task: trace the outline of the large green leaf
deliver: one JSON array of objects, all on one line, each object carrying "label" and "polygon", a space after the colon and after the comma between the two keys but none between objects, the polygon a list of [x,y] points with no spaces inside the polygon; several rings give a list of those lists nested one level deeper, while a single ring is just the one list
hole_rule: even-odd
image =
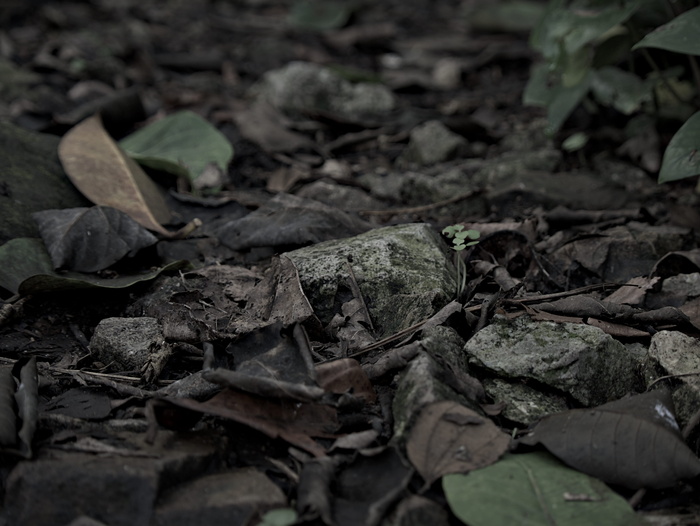
[{"label": "large green leaf", "polygon": [[700,55],[700,7],[697,7],[682,14],[648,34],[632,48],[633,50],[644,47],[656,48],[693,55]]},{"label": "large green leaf", "polygon": [[624,114],[629,115],[640,109],[642,104],[651,100],[652,91],[650,84],[645,82],[636,75],[615,67],[607,66],[594,72],[591,88],[594,95],[600,103],[614,108]]},{"label": "large green leaf", "polygon": [[587,526],[593,524],[635,525],[643,523],[623,498],[615,493],[599,480],[564,466],[548,453],[537,452],[525,454],[509,455],[491,466],[465,474],[453,474],[443,477],[443,487],[450,509],[461,521],[472,526],[500,526],[506,524],[517,524],[521,526],[557,525],[576,526]]},{"label": "large green leaf", "polygon": [[676,133],[670,142],[664,154],[658,180],[659,183],[668,182],[700,174],[700,132],[700,111],[690,117]]},{"label": "large green leaf", "polygon": [[533,48],[541,52],[545,58],[559,69],[566,64],[569,56],[600,37],[617,25],[623,23],[636,11],[640,8],[643,2],[639,0],[631,0],[615,2],[601,2],[591,1],[570,5],[572,3],[559,0],[551,1],[546,12],[532,33],[530,41]]},{"label": "large green leaf", "polygon": [[0,286],[14,294],[29,294],[67,290],[93,288],[119,289],[128,287],[140,282],[154,279],[162,272],[190,267],[189,261],[177,261],[160,268],[138,275],[126,275],[111,279],[107,278],[102,278],[96,275],[73,272],[55,272],[50,257],[42,241],[36,238],[16,238],[0,246]]},{"label": "large green leaf", "polygon": [[182,111],[169,116],[145,127],[122,140],[119,144],[126,153],[140,164],[188,178],[192,182],[213,162],[224,173],[233,157],[233,148],[227,138],[211,124],[191,111]]}]

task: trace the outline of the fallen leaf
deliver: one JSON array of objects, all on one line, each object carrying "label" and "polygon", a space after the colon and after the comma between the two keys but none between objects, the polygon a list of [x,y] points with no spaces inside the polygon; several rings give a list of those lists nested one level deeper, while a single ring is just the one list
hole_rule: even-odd
[{"label": "fallen leaf", "polygon": [[268,399],[228,388],[204,402],[181,398],[169,398],[163,400],[179,407],[225,418],[244,424],[263,433],[272,438],[280,438],[316,456],[324,456],[326,449],[316,442],[311,437],[335,438],[334,433],[338,427],[336,411],[328,405],[302,403],[292,400]]},{"label": "fallen leaf", "polygon": [[173,270],[187,269],[191,264],[186,261],[176,261],[160,268],[136,275],[126,275],[113,278],[102,278],[95,275],[72,272],[65,272],[57,273],[54,269],[49,255],[41,240],[36,238],[16,238],[0,246],[0,286],[14,294],[28,295],[28,294],[92,288],[119,289],[129,287],[137,283],[154,279],[162,272]]},{"label": "fallen leaf", "polygon": [[445,474],[452,473],[466,472],[481,468],[493,463],[508,450],[510,438],[485,417],[453,401],[441,401],[426,406],[421,412],[411,431],[406,447],[409,459],[428,485]]},{"label": "fallen leaf", "polygon": [[265,151],[269,153],[285,152],[290,153],[300,149],[312,149],[315,145],[307,136],[291,131],[284,127],[284,123],[289,119],[265,102],[258,102],[252,106],[235,112],[233,118],[243,137],[257,144]]},{"label": "fallen leaf", "polygon": [[169,221],[171,214],[157,186],[129,156],[124,153],[104,129],[99,114],[87,119],[70,130],[59,143],[58,152],[61,162],[68,176],[73,183],[89,200],[98,205],[110,206],[124,212],[137,222],[147,228],[168,237],[175,236],[160,224]]},{"label": "fallen leaf", "polygon": [[526,454],[508,455],[494,464],[467,474],[452,474],[444,476],[442,484],[449,507],[461,521],[472,526],[499,526],[507,524],[517,524],[525,526],[553,525],[584,526],[595,524],[635,525],[643,524],[625,500],[599,480],[566,467],[544,451]]},{"label": "fallen leaf", "polygon": [[233,157],[233,148],[227,138],[205,119],[190,111],[181,111],[150,124],[120,141],[119,145],[128,155],[139,163],[149,167],[186,177],[190,182],[194,182],[212,163],[225,173]]},{"label": "fallen leaf", "polygon": [[327,240],[353,236],[370,230],[370,225],[362,220],[338,209],[314,200],[301,198],[295,195],[282,193],[277,195],[257,210],[242,218],[225,223],[219,228],[216,234],[223,244],[234,250],[242,250],[253,247],[303,246]]},{"label": "fallen leaf", "polygon": [[37,223],[44,243],[48,250],[54,267],[82,272],[94,272],[105,269],[128,255],[133,256],[140,250],[156,243],[158,239],[123,212],[110,207],[97,206],[89,208],[75,208],[35,212],[32,216]]},{"label": "fallen leaf", "polygon": [[619,400],[591,409],[577,409],[549,415],[540,420],[529,434],[518,441],[527,445],[541,444],[567,465],[612,484],[618,484],[632,489],[669,487],[679,481],[700,475],[700,460],[683,441],[672,409],[673,405],[668,391],[654,391]]},{"label": "fallen leaf", "polygon": [[2,431],[0,435],[0,453],[28,458],[32,457],[32,442],[38,419],[38,377],[35,357],[19,359],[12,368],[4,368],[0,370],[0,421],[2,425]]},{"label": "fallen leaf", "polygon": [[321,364],[315,367],[319,384],[325,391],[340,394],[350,392],[355,396],[363,399],[368,403],[374,403],[376,400],[376,394],[367,375],[356,359],[346,358]]}]

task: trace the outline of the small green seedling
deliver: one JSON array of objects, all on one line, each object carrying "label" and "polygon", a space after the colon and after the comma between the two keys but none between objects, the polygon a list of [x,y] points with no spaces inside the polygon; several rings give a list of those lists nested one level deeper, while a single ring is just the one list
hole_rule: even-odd
[{"label": "small green seedling", "polygon": [[[455,252],[459,252],[470,246],[476,245],[480,236],[480,232],[476,230],[464,230],[464,225],[458,224],[445,227],[441,233],[452,240],[452,248]],[[466,281],[467,275],[466,266],[462,258],[459,254],[455,254],[457,273],[457,289],[456,293],[458,299],[462,294],[466,286]]]}]

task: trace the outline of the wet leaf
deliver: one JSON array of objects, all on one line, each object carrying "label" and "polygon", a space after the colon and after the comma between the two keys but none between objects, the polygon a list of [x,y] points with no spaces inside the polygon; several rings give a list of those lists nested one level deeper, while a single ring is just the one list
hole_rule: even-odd
[{"label": "wet leaf", "polygon": [[160,225],[170,220],[170,212],[157,186],[129,156],[125,154],[107,133],[102,124],[100,117],[96,115],[87,119],[72,129],[62,138],[58,149],[59,157],[67,174],[73,183],[89,200],[98,205],[110,206],[124,212],[137,222],[147,228],[169,237],[175,235]]},{"label": "wet leaf", "polygon": [[494,464],[467,474],[451,474],[444,477],[442,482],[448,504],[455,515],[466,524],[473,526],[500,526],[506,524],[517,524],[523,526],[555,525],[582,526],[597,524],[633,525],[642,523],[626,501],[600,481],[562,465],[548,453],[539,452],[526,454],[508,455]]},{"label": "wet leaf", "polygon": [[103,278],[93,275],[71,272],[65,272],[57,273],[54,269],[49,255],[40,239],[32,238],[20,238],[9,241],[0,247],[0,286],[15,294],[25,295],[38,293],[91,288],[97,288],[116,289],[129,287],[137,283],[154,279],[162,272],[187,268],[191,265],[186,261],[177,261],[160,268],[139,275],[121,276],[114,278]]},{"label": "wet leaf", "polygon": [[196,180],[210,164],[215,164],[224,174],[233,157],[233,148],[227,138],[211,124],[198,115],[190,111],[181,111],[150,124],[120,141],[119,146],[133,159],[146,166],[185,177],[192,182]]},{"label": "wet leaf", "polygon": [[567,465],[612,484],[617,484],[631,488],[662,488],[673,486],[677,481],[700,476],[700,461],[687,446],[681,436],[673,413],[670,395],[664,391],[654,391],[649,393],[620,400],[591,409],[578,409],[550,415],[542,419],[528,435],[519,441],[524,444],[531,445],[540,443]]},{"label": "wet leaf", "polygon": [[428,484],[446,474],[472,471],[491,464],[507,451],[510,441],[509,436],[498,429],[490,420],[455,402],[443,401],[428,405],[421,412],[411,431],[406,447],[409,459]]},{"label": "wet leaf", "polygon": [[[700,174],[700,139],[700,112],[696,112],[688,119],[674,135],[664,153],[658,180],[660,184]],[[695,9],[700,12],[700,8]]]},{"label": "wet leaf", "polygon": [[632,47],[632,50],[645,47],[657,48],[692,55],[700,55],[700,40],[697,38],[700,33],[700,7],[696,7],[681,14],[668,23],[656,28],[655,30],[645,36],[642,40]]},{"label": "wet leaf", "polygon": [[35,212],[32,216],[37,223],[44,243],[48,250],[54,267],[83,272],[94,272],[107,268],[128,255],[133,256],[140,250],[157,242],[157,238],[123,212],[110,207],[98,206],[89,208],[76,208]]}]

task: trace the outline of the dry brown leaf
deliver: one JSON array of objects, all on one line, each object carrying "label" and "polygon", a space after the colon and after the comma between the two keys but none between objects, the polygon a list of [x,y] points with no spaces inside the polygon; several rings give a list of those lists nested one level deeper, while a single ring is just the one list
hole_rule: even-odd
[{"label": "dry brown leaf", "polygon": [[302,403],[291,400],[268,399],[228,388],[224,390],[205,402],[182,398],[169,398],[164,401],[186,409],[230,419],[253,428],[273,438],[280,438],[316,456],[324,456],[326,450],[310,437],[338,438],[334,433],[338,427],[336,411],[328,405]]},{"label": "dry brown leaf", "polygon": [[376,402],[376,394],[367,375],[357,360],[349,358],[339,360],[329,362],[316,366],[317,378],[319,384],[325,391],[339,394],[350,392],[354,395],[365,400],[368,404]]},{"label": "dry brown leaf", "polygon": [[162,225],[170,219],[170,212],[157,186],[133,160],[124,153],[104,129],[100,116],[96,115],[87,119],[70,130],[62,139],[58,148],[59,157],[69,178],[82,194],[95,204],[113,207],[127,214],[142,226],[171,238],[176,234],[165,229]]},{"label": "dry brown leaf", "polygon": [[493,463],[508,450],[510,438],[488,419],[469,409],[453,401],[441,401],[426,406],[421,412],[412,430],[406,446],[408,456],[410,461],[425,480],[426,484],[430,484],[445,474],[467,472],[487,466]]}]

